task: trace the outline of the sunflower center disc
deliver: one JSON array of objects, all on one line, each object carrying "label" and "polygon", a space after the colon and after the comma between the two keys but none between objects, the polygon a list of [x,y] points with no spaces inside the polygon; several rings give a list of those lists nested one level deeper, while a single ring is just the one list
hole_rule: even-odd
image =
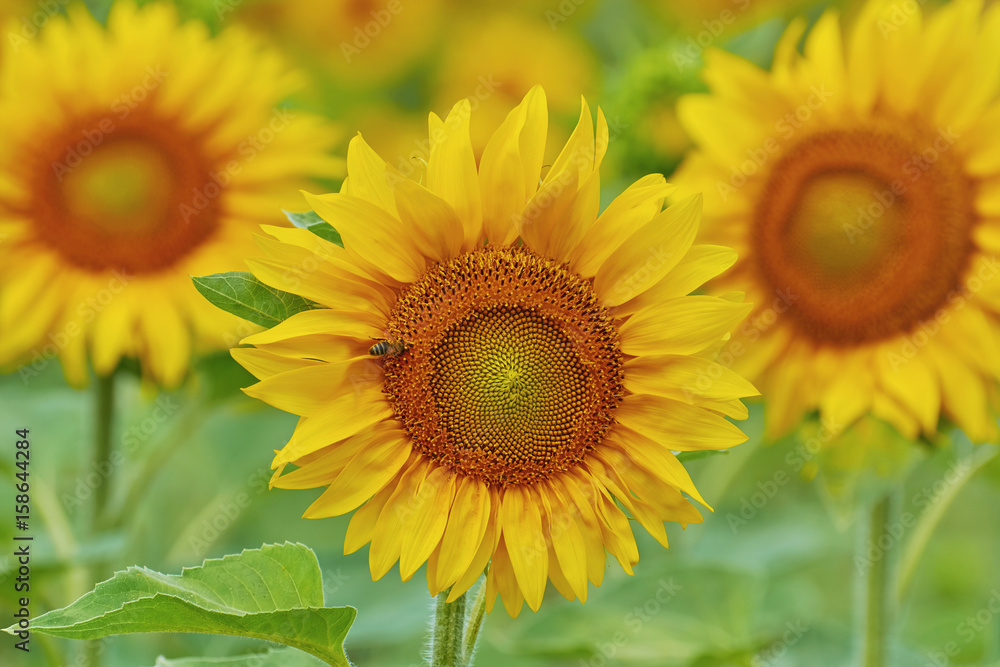
[{"label": "sunflower center disc", "polygon": [[401,296],[389,324],[389,337],[406,344],[405,352],[385,358],[386,390],[398,418],[412,436],[415,447],[439,463],[492,485],[530,483],[571,467],[600,442],[613,423],[613,412],[624,392],[617,329],[597,299],[589,283],[553,263],[523,249],[490,247],[436,266]]},{"label": "sunflower center disc", "polygon": [[90,119],[50,139],[33,163],[33,206],[40,241],[54,248],[72,264],[91,270],[121,269],[134,273],[147,273],[167,268],[203,242],[216,227],[220,213],[220,186],[209,178],[211,170],[191,135],[173,129],[162,119],[152,118],[139,109],[120,122],[107,117]]},{"label": "sunflower center disc", "polygon": [[897,128],[879,127],[874,129],[827,132],[806,138],[775,163],[756,210],[753,241],[760,270],[775,291],[791,301],[789,312],[801,329],[818,342],[851,345],[883,339],[911,330],[946,303],[949,293],[957,287],[972,248],[971,229],[974,222],[971,187],[952,154],[951,140],[947,133],[907,133]]}]

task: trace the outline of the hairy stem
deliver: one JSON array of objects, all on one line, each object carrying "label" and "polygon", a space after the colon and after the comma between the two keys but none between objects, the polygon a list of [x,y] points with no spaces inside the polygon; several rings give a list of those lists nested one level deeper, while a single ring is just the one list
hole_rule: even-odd
[{"label": "hairy stem", "polygon": [[471,667],[474,656],[475,650],[485,616],[486,600],[486,581],[484,580],[478,590],[467,620],[464,637],[463,660],[461,664],[465,667]]},{"label": "hairy stem", "polygon": [[463,634],[465,623],[465,610],[466,598],[464,594],[451,603],[447,602],[448,591],[444,591],[437,596],[436,609],[432,639],[432,667],[460,667],[464,664],[463,645]]}]

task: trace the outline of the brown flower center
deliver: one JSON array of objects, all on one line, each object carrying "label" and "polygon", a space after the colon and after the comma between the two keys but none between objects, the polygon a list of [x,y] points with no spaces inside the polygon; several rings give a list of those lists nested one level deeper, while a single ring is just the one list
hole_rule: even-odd
[{"label": "brown flower center", "polygon": [[415,447],[429,457],[454,470],[494,485],[530,483],[575,466],[586,453],[598,445],[614,422],[613,413],[624,392],[617,328],[597,299],[589,282],[570,273],[563,267],[523,249],[489,247],[436,266],[402,295],[390,320],[388,337],[405,345],[405,351],[385,358],[386,391],[399,419],[412,436]]},{"label": "brown flower center", "polygon": [[789,313],[814,341],[838,345],[851,345],[883,339],[908,331],[940,309],[958,285],[972,249],[971,229],[974,223],[971,184],[963,174],[952,146],[955,138],[947,129],[939,132],[914,130],[899,126],[822,133],[805,138],[775,164],[756,208],[753,242],[760,271],[773,288],[792,302]]},{"label": "brown flower center", "polygon": [[222,189],[211,177],[211,165],[202,154],[198,139],[140,108],[121,120],[114,116],[100,116],[70,125],[44,142],[31,166],[31,218],[36,221],[36,234],[39,241],[57,250],[68,262],[89,270],[121,269],[134,273],[149,273],[169,267],[196,248],[214,231],[220,218]]}]

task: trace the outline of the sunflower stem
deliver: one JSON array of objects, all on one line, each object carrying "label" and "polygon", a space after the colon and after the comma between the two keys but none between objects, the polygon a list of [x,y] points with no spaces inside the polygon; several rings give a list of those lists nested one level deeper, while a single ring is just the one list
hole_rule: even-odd
[{"label": "sunflower stem", "polygon": [[432,667],[460,667],[465,664],[463,652],[463,634],[465,623],[465,608],[466,598],[465,593],[451,603],[447,602],[449,591],[447,590],[437,595],[436,610],[432,638]]},{"label": "sunflower stem", "polygon": [[467,667],[471,666],[485,615],[486,601],[486,581],[484,580],[478,590],[467,620],[464,637],[462,666]]},{"label": "sunflower stem", "polygon": [[[115,371],[96,380],[95,422],[93,456],[94,469],[102,470],[109,465],[112,457],[112,442],[111,438],[115,388]],[[94,502],[91,520],[91,538],[95,537],[102,528],[106,518],[108,502],[111,495],[111,486],[113,475],[107,475],[94,491]],[[96,640],[89,640],[86,644],[85,652],[88,666],[97,667],[101,666],[101,643]],[[98,582],[102,577],[102,564],[96,561],[91,568],[91,579]]]},{"label": "sunflower stem", "polygon": [[[112,457],[111,431],[113,415],[114,391],[114,373],[107,376],[98,378],[96,385],[95,425],[93,455],[94,469],[103,470]],[[110,494],[110,483],[113,476],[109,475],[94,489],[94,503],[92,520],[93,532],[97,532],[104,518]]]},{"label": "sunflower stem", "polygon": [[183,452],[186,445],[194,440],[193,436],[203,423],[209,412],[201,401],[196,401],[183,408],[177,419],[177,424],[161,438],[151,443],[128,487],[123,493],[124,501],[119,504],[115,514],[109,518],[111,527],[118,528],[128,524],[139,507],[143,495],[148,489],[153,478],[163,470],[174,456]]},{"label": "sunflower stem", "polygon": [[887,656],[895,607],[893,594],[895,590],[894,577],[896,573],[896,551],[893,547],[898,535],[893,534],[893,529],[898,527],[894,519],[899,506],[899,491],[895,490],[888,493],[875,503],[865,530],[860,531],[859,552],[855,559],[855,564],[863,583],[857,588],[864,593],[858,596],[862,609],[859,615],[863,623],[861,654],[862,667],[885,667],[889,662]]},{"label": "sunflower stem", "polygon": [[975,452],[967,457],[958,458],[957,469],[958,473],[955,479],[941,493],[937,493],[930,504],[920,517],[915,528],[902,553],[899,576],[897,580],[895,593],[897,601],[901,601],[907,590],[922,556],[934,531],[953,501],[964,486],[978,470],[991,461],[1000,451],[1000,447],[988,445],[976,446]]}]

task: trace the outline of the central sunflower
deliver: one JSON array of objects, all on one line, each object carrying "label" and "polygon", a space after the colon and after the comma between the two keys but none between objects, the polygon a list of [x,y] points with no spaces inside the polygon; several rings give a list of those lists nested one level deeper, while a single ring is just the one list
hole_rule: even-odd
[{"label": "central sunflower", "polygon": [[413,439],[414,447],[433,460],[463,474],[493,485],[530,483],[549,478],[554,472],[570,469],[602,441],[613,422],[613,414],[624,393],[622,363],[616,328],[588,282],[524,248],[489,247],[436,266],[402,295],[388,325],[390,337],[405,344],[406,352],[385,360],[386,392],[397,416]]},{"label": "central sunflower", "polygon": [[537,87],[507,116],[476,163],[469,133],[470,103],[460,102],[445,120],[430,115],[431,154],[420,183],[405,178],[356,137],[348,148],[348,177],[339,194],[306,197],[315,210],[342,234],[343,248],[302,229],[265,228],[275,239],[258,238],[267,259],[247,260],[256,277],[269,285],[307,297],[321,305],[243,341],[256,347],[233,349],[233,356],[261,380],[245,392],[302,417],[290,441],[275,457],[273,486],[327,489],[305,513],[312,519],[355,511],[344,545],[349,554],[369,542],[372,577],[381,578],[397,562],[406,581],[425,563],[430,592],[461,596],[488,567],[488,608],[499,593],[509,613],[540,606],[548,579],[566,598],[586,600],[588,581],[600,585],[609,551],[628,573],[639,558],[628,515],[666,546],[665,520],[686,524],[702,520],[685,495],[704,503],[674,451],[729,448],[746,438],[726,417],[746,418],[741,398],[757,393],[747,382],[710,359],[750,307],[739,298],[686,295],[733,264],[736,255],[725,247],[692,245],[700,215],[701,197],[690,197],[662,210],[671,189],[658,174],[639,180],[598,215],[600,185],[598,171],[608,140],[606,119],[599,111],[596,134],[587,104],[569,141],[542,179],[547,118],[544,94]]}]

